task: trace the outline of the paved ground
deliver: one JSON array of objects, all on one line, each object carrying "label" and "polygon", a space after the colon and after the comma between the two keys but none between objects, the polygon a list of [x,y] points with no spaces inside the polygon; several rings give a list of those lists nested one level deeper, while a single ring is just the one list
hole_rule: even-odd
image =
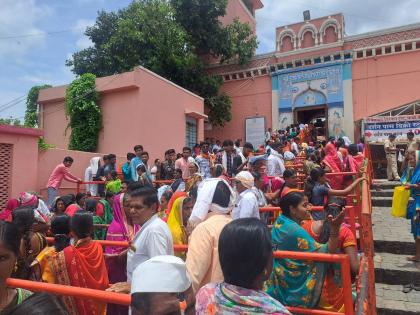
[{"label": "paved ground", "polygon": [[[373,208],[373,235],[375,243],[375,271],[378,314],[389,315],[393,314],[403,315],[420,314],[420,291],[414,290],[407,294],[402,292],[403,285],[420,280],[420,264],[414,264],[405,259],[414,253],[414,241],[410,231],[410,221],[404,218],[394,218],[391,214],[390,204],[387,203]],[[380,198],[388,199],[392,197],[393,187],[398,183],[385,181],[377,184],[378,190],[374,189],[371,194]],[[379,205],[381,202],[377,200],[375,203]]]}]

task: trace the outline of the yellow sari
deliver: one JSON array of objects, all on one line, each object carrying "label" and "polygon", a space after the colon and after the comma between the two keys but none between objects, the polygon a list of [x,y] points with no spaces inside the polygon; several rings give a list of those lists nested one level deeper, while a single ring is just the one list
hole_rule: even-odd
[{"label": "yellow sari", "polygon": [[31,265],[32,270],[36,281],[40,281],[55,284],[55,277],[51,269],[50,263],[50,259],[56,255],[57,253],[54,246],[50,246],[43,249],[38,255]]},{"label": "yellow sari", "polygon": [[[174,245],[186,245],[188,242],[188,237],[183,224],[182,211],[183,203],[186,198],[185,196],[177,199],[175,201],[170,212],[167,223],[172,235]],[[181,258],[185,257],[185,254],[181,254]]]}]

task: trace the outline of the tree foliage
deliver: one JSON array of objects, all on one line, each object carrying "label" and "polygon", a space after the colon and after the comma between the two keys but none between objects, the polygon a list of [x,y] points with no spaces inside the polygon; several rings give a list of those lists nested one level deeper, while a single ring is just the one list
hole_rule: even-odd
[{"label": "tree foliage", "polygon": [[16,118],[0,118],[0,125],[10,125],[22,127],[22,124],[20,120]]},{"label": "tree foliage", "polygon": [[99,97],[95,83],[96,76],[87,72],[73,81],[66,90],[66,96],[65,100],[66,106],[66,114],[69,118],[69,126],[71,130],[69,149],[90,152],[95,152],[97,147],[99,133],[102,127],[102,117],[100,109],[98,105]]},{"label": "tree foliage", "polygon": [[85,34],[93,41],[93,46],[75,53],[66,63],[77,74],[92,73],[98,76],[105,76],[128,71],[140,65],[205,98],[205,104],[208,110],[210,122],[215,125],[222,125],[231,119],[231,103],[228,95],[218,93],[222,82],[220,78],[211,76],[206,73],[206,65],[203,56],[211,55],[218,58],[223,62],[229,61],[235,58],[241,63],[247,62],[256,49],[257,43],[248,24],[242,24],[237,20],[227,27],[223,27],[218,18],[226,13],[227,0],[138,0],[132,2],[128,7],[116,12],[99,12],[95,25],[87,28]]},{"label": "tree foliage", "polygon": [[35,86],[30,89],[27,96],[26,104],[26,108],[24,120],[24,126],[27,127],[33,128],[38,127],[38,102],[39,90],[51,87],[51,85],[41,85],[39,86]]}]

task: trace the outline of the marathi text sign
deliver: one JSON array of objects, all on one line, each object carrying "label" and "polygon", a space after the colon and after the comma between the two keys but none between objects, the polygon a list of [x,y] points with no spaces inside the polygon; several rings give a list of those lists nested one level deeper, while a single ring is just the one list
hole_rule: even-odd
[{"label": "marathi text sign", "polygon": [[372,142],[382,142],[387,139],[390,134],[395,134],[398,140],[407,140],[406,134],[411,130],[415,135],[415,137],[420,138],[420,115],[406,115],[404,116],[385,116],[371,117],[364,120],[364,134],[367,141]]}]

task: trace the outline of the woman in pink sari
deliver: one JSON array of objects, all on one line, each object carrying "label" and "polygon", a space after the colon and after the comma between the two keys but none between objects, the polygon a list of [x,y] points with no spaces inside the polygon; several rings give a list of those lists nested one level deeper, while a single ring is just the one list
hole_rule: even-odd
[{"label": "woman in pink sari", "polygon": [[[114,217],[108,229],[106,240],[113,241],[123,241],[130,242],[133,240],[134,236],[140,228],[138,225],[133,225],[127,214],[129,206],[129,194],[121,194],[114,197]],[[121,247],[107,247],[105,253],[110,283],[122,282],[126,281],[126,266],[127,248]]]},{"label": "woman in pink sari", "polygon": [[[113,220],[108,228],[106,240],[113,241],[122,241],[131,242],[140,228],[138,225],[134,225],[128,215],[130,198],[128,194],[119,194],[114,197],[114,203],[113,207],[114,211],[113,216]],[[112,284],[120,282],[126,282],[127,280],[126,268],[127,260],[127,254],[128,248],[120,247],[106,247],[105,254],[105,260],[109,278],[109,283]],[[118,315],[127,314],[128,308],[120,305],[108,304],[107,311],[107,315]]]},{"label": "woman in pink sari", "polygon": [[[326,167],[325,171],[332,173],[339,173],[344,171],[344,166],[337,152],[335,145],[331,141],[324,147],[325,157],[323,163]],[[343,188],[343,175],[339,175],[335,176],[330,176],[329,179],[331,188],[334,189],[339,190]]]}]

